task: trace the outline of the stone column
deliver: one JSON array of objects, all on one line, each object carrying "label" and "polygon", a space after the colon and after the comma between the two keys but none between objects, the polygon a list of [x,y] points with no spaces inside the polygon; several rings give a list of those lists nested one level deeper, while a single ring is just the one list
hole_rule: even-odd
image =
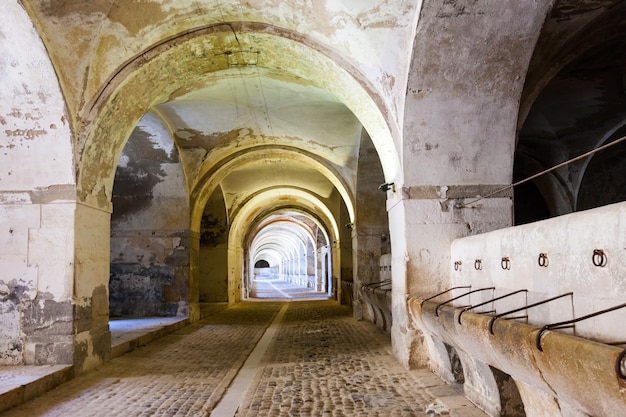
[{"label": "stone column", "polygon": [[[392,242],[393,316],[392,339],[395,353],[406,366],[426,365],[427,355],[420,333],[410,324],[406,304],[407,295],[413,293],[428,295],[449,287],[451,269],[450,244],[455,238],[509,226],[512,221],[510,194],[499,194],[459,209],[458,204],[468,203],[478,196],[485,196],[511,183],[519,102],[526,72],[549,2],[528,3],[511,0],[496,3],[484,0],[462,5],[442,0],[423,2],[415,37],[404,112],[402,157],[404,174],[394,192],[388,192],[387,204]],[[467,36],[470,27],[473,34],[484,34],[480,36]]]},{"label": "stone column", "polygon": [[406,299],[411,294],[419,294],[427,297],[449,288],[452,261],[450,257],[450,245],[455,238],[473,233],[505,227],[510,224],[511,200],[506,193],[504,197],[481,200],[480,208],[455,208],[455,204],[463,204],[477,190],[481,190],[480,194],[486,194],[495,187],[463,186],[453,187],[453,192],[439,197],[437,193],[442,187],[424,187],[403,188],[390,198],[389,205],[390,231],[392,236],[392,279],[393,296],[392,315],[394,320],[392,328],[392,343],[395,354],[406,367],[424,366],[428,364],[428,353],[419,330],[412,325],[407,308]]},{"label": "stone column", "polygon": [[2,198],[13,203],[0,205],[0,222],[4,236],[3,255],[0,263],[3,273],[0,286],[0,365],[40,365],[73,364],[74,307],[72,301],[74,278],[74,219],[75,203],[71,201],[74,187],[66,186],[39,193],[2,193]]},{"label": "stone column", "polygon": [[111,336],[108,323],[109,319],[109,308],[108,289],[110,261],[109,235],[110,237],[110,211],[78,203],[75,210],[74,303],[74,360],[75,372],[80,373],[93,368],[110,359],[111,341]]}]

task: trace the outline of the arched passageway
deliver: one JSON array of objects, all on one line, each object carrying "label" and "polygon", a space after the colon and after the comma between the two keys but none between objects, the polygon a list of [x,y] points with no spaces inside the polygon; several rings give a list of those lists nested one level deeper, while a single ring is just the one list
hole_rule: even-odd
[{"label": "arched passageway", "polygon": [[[620,314],[601,310],[624,301],[625,294],[623,142],[625,4],[621,0],[385,1],[322,0],[315,2],[259,0],[97,1],[5,0],[0,6],[0,95],[0,234],[6,278],[0,278],[0,363],[7,364],[71,364],[76,375],[107,362],[111,352],[110,316],[164,315],[197,322],[208,302],[232,306],[250,298],[256,263],[263,260],[288,284],[316,291],[352,308],[353,318],[373,321],[390,336],[393,354],[405,368],[428,366],[450,381],[462,382],[472,400],[494,416],[507,407],[530,414],[607,415],[621,408],[622,348],[609,345],[625,338]],[[513,189],[513,184],[553,165],[604,145],[614,145]],[[580,375],[564,374],[553,364],[568,371],[612,368],[618,376],[601,371],[585,377],[595,383],[580,388]],[[589,314],[595,318],[570,328],[542,331],[540,327]],[[514,320],[495,316],[512,304],[531,311]],[[484,324],[489,319],[518,339],[497,338]],[[591,354],[552,356],[555,347]],[[479,291],[448,298],[457,286]],[[560,299],[535,310],[534,301]],[[462,308],[491,305],[461,314]]]},{"label": "arched passageway", "polygon": [[[625,149],[622,141],[599,152],[594,151],[626,136],[624,113],[625,106],[623,76],[625,66],[624,55],[626,39],[619,16],[623,14],[624,4],[619,4],[586,23],[584,31],[585,43],[581,48],[575,36],[561,44],[553,42],[549,30],[538,40],[542,53],[549,58],[535,56],[531,64],[531,76],[539,78],[534,85],[530,85],[525,94],[528,111],[520,117],[521,126],[516,151],[514,182],[519,182],[538,173],[556,166],[560,167],[534,179],[526,187],[535,189],[534,193],[525,192],[520,188],[516,193],[516,211],[520,211],[520,217],[532,212],[533,207],[547,207],[515,222],[523,223],[608,205],[626,200],[622,158]],[[539,79],[541,71],[549,65],[553,70]],[[527,205],[526,211],[517,210],[518,205]]]},{"label": "arched passageway", "polygon": [[[328,232],[311,217],[293,212],[285,211],[269,216],[257,225],[251,234],[251,241],[248,248],[248,271],[244,284],[244,298],[252,299],[275,298],[299,299],[308,298],[328,298],[333,292],[331,251],[329,249],[331,245]],[[287,285],[287,288],[280,289],[278,285]]]}]

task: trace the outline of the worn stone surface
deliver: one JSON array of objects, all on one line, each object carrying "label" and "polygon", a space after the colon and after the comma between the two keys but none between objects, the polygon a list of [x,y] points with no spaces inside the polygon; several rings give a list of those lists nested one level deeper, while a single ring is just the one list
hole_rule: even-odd
[{"label": "worn stone surface", "polygon": [[[74,359],[80,370],[101,364],[106,358],[110,258],[142,268],[163,267],[174,279],[154,291],[169,305],[178,302],[177,314],[198,315],[201,220],[211,194],[221,193],[228,232],[227,254],[220,253],[219,298],[235,302],[242,297],[242,278],[248,274],[249,226],[278,208],[295,208],[317,215],[329,233],[333,288],[341,302],[352,301],[341,282],[355,282],[375,265],[378,243],[368,239],[387,228],[354,213],[370,213],[378,175],[357,162],[366,130],[385,182],[395,182],[397,190],[386,192],[392,247],[392,347],[402,365],[410,367],[440,358],[455,362],[443,345],[429,359],[429,342],[411,322],[406,303],[407,293],[431,294],[449,287],[458,278],[452,270],[455,239],[499,229],[511,224],[616,202],[626,198],[621,161],[626,154],[621,147],[559,170],[516,195],[515,206],[529,216],[512,218],[510,193],[472,203],[474,197],[541,170],[552,163],[624,135],[625,3],[614,0],[435,0],[219,1],[219,8],[205,1],[88,1],[5,0],[0,7],[0,237],[2,282],[27,286],[24,298],[1,301],[0,352],[14,362],[27,358],[58,358],[54,345],[67,342],[46,334],[45,326],[62,327],[67,313],[52,306],[73,304]],[[573,288],[578,295],[532,311],[530,321],[568,318],[605,308],[623,298],[623,214],[608,213],[606,217],[566,220],[513,230],[505,240],[489,235],[464,247],[459,280],[475,285],[490,282],[507,289],[525,283],[530,301]],[[548,246],[551,268],[536,270],[536,252],[507,272],[499,270],[500,253],[469,274],[477,253],[545,251]],[[590,337],[625,334],[619,315],[578,324],[575,331]],[[118,192],[118,214],[130,218],[125,232],[164,233],[136,240],[120,234],[109,242],[111,201]],[[588,243],[608,254],[608,264],[598,267],[575,263],[570,254],[589,261]],[[23,306],[33,319],[24,329],[46,335],[25,346],[18,312]],[[41,320],[26,302],[36,300],[59,317]],[[580,396],[573,389],[563,394],[563,415]],[[469,341],[471,354],[478,357],[486,345]],[[131,152],[122,151],[129,138],[138,140]],[[120,189],[114,181],[116,169],[126,182]],[[356,237],[340,226],[355,223]],[[559,412],[547,398],[545,411]]]},{"label": "worn stone surface", "polygon": [[[577,415],[622,416],[626,401],[623,395],[623,384],[615,371],[615,360],[622,349],[553,331],[546,332],[541,339],[542,351],[536,347],[536,338],[539,328],[513,320],[499,319],[493,324],[493,335],[489,329],[490,316],[468,312],[463,315],[462,325],[458,324],[455,308],[444,306],[437,311],[438,301],[410,300],[411,309],[416,325],[440,340],[455,346],[460,350],[471,352],[471,356],[460,354],[465,375],[471,376],[470,396],[476,396],[475,402],[485,404],[497,399],[496,407],[510,415],[540,414],[550,407],[556,406],[567,410],[561,415]],[[494,368],[488,369],[484,364],[488,364]],[[489,410],[492,415],[498,414]],[[583,385],[578,381],[586,381]]]},{"label": "worn stone surface", "polygon": [[259,378],[258,386],[238,415],[245,416],[286,416],[291,415],[332,416],[411,416],[424,415],[426,407],[434,399],[435,387],[440,387],[450,395],[456,391],[440,380],[431,378],[429,371],[406,371],[390,354],[388,337],[369,323],[353,321],[349,307],[329,304],[293,303],[285,316],[280,330],[264,361],[265,365]]},{"label": "worn stone surface", "polygon": [[[446,384],[426,370],[406,371],[390,354],[388,337],[371,324],[352,320],[349,307],[330,302],[300,302],[290,304],[276,335],[251,383],[252,388],[236,415],[241,416],[281,416],[300,415],[323,416],[424,416],[428,405],[442,399],[451,398],[458,394],[454,386]],[[209,414],[282,304],[278,303],[245,303],[215,312],[209,317],[113,360],[99,369],[83,375],[36,399],[3,413],[3,417],[45,414],[49,416],[108,416],[114,414],[133,416],[154,415],[193,416]],[[485,415],[458,399],[447,404],[451,414],[464,417]]]},{"label": "worn stone surface", "polygon": [[36,414],[45,410],[49,416],[102,416],[115,414],[136,416],[148,414],[189,416],[203,414],[211,409],[251,350],[280,305],[267,303],[255,304],[251,306],[236,306],[197,324],[179,330],[145,347],[139,348],[128,354],[113,360],[99,370],[90,372],[37,399],[4,414],[8,416],[21,415],[26,412]]}]

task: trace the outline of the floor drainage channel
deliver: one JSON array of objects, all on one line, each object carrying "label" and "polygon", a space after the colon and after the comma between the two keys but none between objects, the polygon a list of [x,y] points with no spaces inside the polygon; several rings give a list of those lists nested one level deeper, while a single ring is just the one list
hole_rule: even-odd
[{"label": "floor drainage channel", "polygon": [[210,414],[211,417],[231,417],[235,416],[253,381],[262,358],[278,330],[283,317],[288,307],[288,303],[285,303],[267,329],[227,389],[225,394]]}]

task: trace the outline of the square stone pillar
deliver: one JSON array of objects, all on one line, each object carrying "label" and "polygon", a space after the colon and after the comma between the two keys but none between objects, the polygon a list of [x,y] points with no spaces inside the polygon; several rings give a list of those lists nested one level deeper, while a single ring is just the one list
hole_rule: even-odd
[{"label": "square stone pillar", "polygon": [[424,186],[411,188],[407,187],[389,195],[388,208],[392,249],[392,307],[393,323],[391,334],[394,354],[403,365],[408,368],[427,366],[430,359],[420,330],[415,328],[409,316],[407,299],[412,293],[427,297],[450,287],[450,274],[453,269],[453,262],[450,257],[452,241],[457,238],[509,226],[511,221],[511,198],[506,192],[495,197],[482,200],[464,207],[457,206],[472,201],[477,194],[487,195],[495,186],[479,186],[433,187]]},{"label": "square stone pillar", "polygon": [[111,346],[111,336],[109,328],[109,306],[108,291],[110,260],[110,211],[92,207],[78,203],[75,209],[75,238],[74,303],[73,319],[74,327],[74,358],[75,372],[80,373],[93,368],[105,362],[110,358]]},{"label": "square stone pillar", "polygon": [[64,189],[57,193],[34,195],[28,193],[10,192],[3,195],[10,204],[0,205],[0,223],[3,234],[1,243],[3,254],[0,264],[3,272],[0,285],[0,365],[49,365],[73,363],[73,308],[72,303],[74,251],[74,203],[64,198],[71,193]]}]

